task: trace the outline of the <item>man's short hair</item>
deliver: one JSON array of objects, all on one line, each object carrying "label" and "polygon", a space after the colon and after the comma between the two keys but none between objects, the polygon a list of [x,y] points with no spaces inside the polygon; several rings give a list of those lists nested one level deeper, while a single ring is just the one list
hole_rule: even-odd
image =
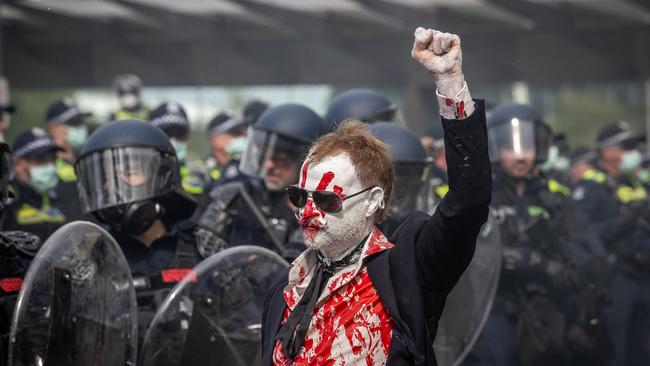
[{"label": "man's short hair", "polygon": [[394,171],[394,166],[391,160],[388,146],[372,135],[366,124],[357,120],[348,120],[341,124],[336,130],[321,137],[314,143],[306,159],[310,164],[321,162],[327,157],[344,153],[348,154],[354,165],[358,178],[365,187],[376,186],[383,189],[385,205],[375,213],[375,222],[379,223],[385,219],[389,210],[388,206],[393,193]]}]

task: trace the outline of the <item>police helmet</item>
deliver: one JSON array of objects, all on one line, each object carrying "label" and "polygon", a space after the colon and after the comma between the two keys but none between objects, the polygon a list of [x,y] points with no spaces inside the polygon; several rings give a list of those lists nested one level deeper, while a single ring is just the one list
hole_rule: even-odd
[{"label": "police helmet", "polygon": [[325,119],[331,130],[335,130],[339,123],[347,119],[352,118],[360,120],[366,123],[373,123],[377,121],[392,121],[395,117],[396,112],[398,108],[390,99],[381,93],[375,90],[363,88],[355,88],[343,92],[334,97],[328,108]]},{"label": "police helmet", "polygon": [[369,128],[370,132],[383,142],[390,146],[391,159],[396,163],[426,163],[428,159],[426,152],[421,143],[419,138],[411,131],[404,127],[390,122],[378,122],[373,124]]},{"label": "police helmet", "polygon": [[529,105],[517,104],[501,104],[494,108],[489,114],[487,125],[490,158],[493,163],[501,163],[503,150],[513,151],[515,157],[520,158],[533,155],[535,163],[543,163],[547,158],[549,149],[553,140],[553,132],[549,125],[545,123],[540,114]]},{"label": "police helmet", "polygon": [[[185,194],[181,188],[178,172],[178,161],[169,138],[159,129],[144,121],[134,120],[106,123],[93,132],[81,149],[75,168],[78,179],[78,187],[83,211],[97,213],[103,221],[120,220],[131,220],[125,216],[127,210],[134,210],[133,203],[148,202],[147,210],[159,210],[158,204],[165,206],[165,202],[173,200],[175,217],[190,217],[195,209],[195,201]],[[109,212],[118,217],[107,218],[105,212]]]},{"label": "police helmet", "polygon": [[402,126],[388,122],[376,122],[369,126],[370,132],[380,140],[389,146],[391,158],[395,165],[395,194],[390,206],[390,217],[399,221],[415,210],[424,207],[419,207],[420,204],[427,201],[426,196],[428,192],[424,183],[428,180],[429,160],[426,152],[419,139],[413,132]]},{"label": "police helmet", "polygon": [[265,161],[270,157],[282,155],[296,163],[302,160],[310,144],[328,131],[325,123],[314,111],[303,105],[290,103],[281,105],[267,109],[259,118],[255,124],[249,128],[247,148],[241,158],[240,170],[246,174],[261,177],[265,175]]}]

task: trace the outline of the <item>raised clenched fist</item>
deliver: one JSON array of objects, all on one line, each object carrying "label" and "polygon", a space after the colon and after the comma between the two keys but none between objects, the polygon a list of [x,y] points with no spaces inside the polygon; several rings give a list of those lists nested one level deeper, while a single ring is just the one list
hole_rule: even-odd
[{"label": "raised clenched fist", "polygon": [[462,71],[462,52],[460,39],[458,35],[418,27],[414,33],[414,45],[411,53],[412,57],[424,66],[428,71],[432,73],[438,89],[441,94],[452,96],[463,88],[464,78]]}]

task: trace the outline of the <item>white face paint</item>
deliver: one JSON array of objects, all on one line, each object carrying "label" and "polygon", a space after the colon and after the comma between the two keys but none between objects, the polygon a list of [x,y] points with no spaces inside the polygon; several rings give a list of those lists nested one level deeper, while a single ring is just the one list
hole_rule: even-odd
[{"label": "white face paint", "polygon": [[[334,257],[360,242],[372,230],[374,223],[373,215],[379,206],[383,191],[379,187],[344,201],[341,211],[334,213],[327,213],[319,209],[310,197],[304,208],[299,209],[299,217],[306,245],[313,249],[322,249],[330,257]],[[357,176],[356,170],[349,156],[345,152],[334,156],[326,157],[323,161],[310,165],[306,163],[302,166],[299,186],[309,191],[323,190],[336,193],[343,198],[361,191],[366,188],[362,184]]]}]

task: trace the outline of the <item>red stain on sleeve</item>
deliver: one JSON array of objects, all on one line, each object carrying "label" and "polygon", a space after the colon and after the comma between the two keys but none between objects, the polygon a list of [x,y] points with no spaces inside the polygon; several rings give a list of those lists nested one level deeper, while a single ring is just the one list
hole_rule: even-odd
[{"label": "red stain on sleeve", "polygon": [[458,118],[462,118],[466,117],[465,112],[465,108],[464,101],[460,101],[456,106],[456,117]]}]

